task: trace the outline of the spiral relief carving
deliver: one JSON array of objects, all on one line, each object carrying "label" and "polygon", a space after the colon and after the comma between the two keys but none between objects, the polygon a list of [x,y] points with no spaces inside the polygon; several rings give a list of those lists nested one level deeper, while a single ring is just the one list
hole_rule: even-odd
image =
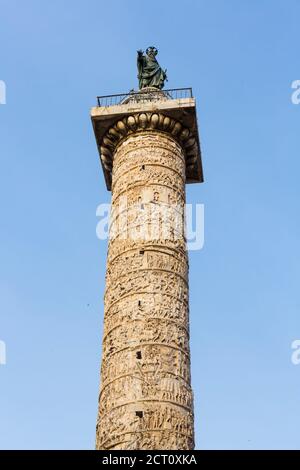
[{"label": "spiral relief carving", "polygon": [[[103,138],[101,149],[103,164],[112,174],[112,186],[111,237],[108,244],[102,360],[96,445],[97,449],[194,449],[193,396],[190,381],[188,265],[184,233],[175,229],[174,220],[184,210],[186,171],[197,150],[194,136],[177,121],[162,114],[153,112],[131,115],[117,122],[108,130]],[[174,208],[166,222],[162,215],[168,208]],[[120,200],[126,196],[126,204],[120,212]],[[156,230],[166,225],[170,229],[162,233]],[[126,225],[118,223],[126,215]],[[146,226],[149,233],[145,239],[143,231]]]}]

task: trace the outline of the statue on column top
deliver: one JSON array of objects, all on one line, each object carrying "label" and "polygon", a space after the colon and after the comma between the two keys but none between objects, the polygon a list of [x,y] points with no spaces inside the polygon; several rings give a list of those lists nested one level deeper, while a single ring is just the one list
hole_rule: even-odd
[{"label": "statue on column top", "polygon": [[154,87],[160,89],[164,88],[164,83],[167,78],[166,70],[163,70],[160,66],[156,58],[158,51],[155,47],[151,46],[146,49],[146,55],[143,54],[145,53],[141,50],[138,51],[137,60],[138,71],[139,87],[141,89],[148,87]]}]

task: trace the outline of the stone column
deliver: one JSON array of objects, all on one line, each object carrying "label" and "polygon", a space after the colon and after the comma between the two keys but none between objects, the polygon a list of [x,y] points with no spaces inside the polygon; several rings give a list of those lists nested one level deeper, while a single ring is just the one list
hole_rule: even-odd
[{"label": "stone column", "polygon": [[199,157],[197,139],[181,122],[157,110],[153,112],[133,113],[113,122],[100,139],[102,164],[110,174],[112,195],[111,228],[107,260],[104,325],[101,377],[96,442],[96,449],[162,449],[185,450],[194,448],[193,398],[190,379],[189,322],[188,291],[188,261],[183,225],[187,163],[190,148],[190,158]]}]

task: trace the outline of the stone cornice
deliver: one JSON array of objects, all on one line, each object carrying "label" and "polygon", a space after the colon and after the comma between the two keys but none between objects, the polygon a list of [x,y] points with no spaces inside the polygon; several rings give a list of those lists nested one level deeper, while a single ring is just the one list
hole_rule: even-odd
[{"label": "stone cornice", "polygon": [[161,113],[141,113],[131,115],[118,121],[108,129],[102,140],[102,144],[100,148],[101,156],[101,160],[106,171],[111,172],[113,164],[113,158],[115,150],[118,144],[130,135],[146,131],[158,131],[166,133],[175,139],[181,145],[185,152],[186,160],[186,168],[187,174],[194,165],[198,157],[198,148],[196,139],[192,132],[178,121],[167,116]]},{"label": "stone cornice", "polygon": [[107,188],[111,190],[111,182],[114,152],[119,144],[131,135],[147,131],[160,132],[167,134],[178,142],[184,151],[186,163],[186,183],[203,182],[201,158],[201,153],[198,134],[195,101],[194,99],[183,100],[166,100],[153,103],[138,103],[133,105],[129,103],[111,107],[103,108],[93,108],[91,115],[100,157],[106,182]]}]

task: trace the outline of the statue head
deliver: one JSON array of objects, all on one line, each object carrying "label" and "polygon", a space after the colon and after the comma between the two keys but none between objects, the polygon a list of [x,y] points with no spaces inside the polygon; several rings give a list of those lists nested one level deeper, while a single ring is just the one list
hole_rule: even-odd
[{"label": "statue head", "polygon": [[155,58],[156,54],[157,56],[158,51],[156,47],[152,46],[151,46],[146,49],[146,54],[150,57]]}]

